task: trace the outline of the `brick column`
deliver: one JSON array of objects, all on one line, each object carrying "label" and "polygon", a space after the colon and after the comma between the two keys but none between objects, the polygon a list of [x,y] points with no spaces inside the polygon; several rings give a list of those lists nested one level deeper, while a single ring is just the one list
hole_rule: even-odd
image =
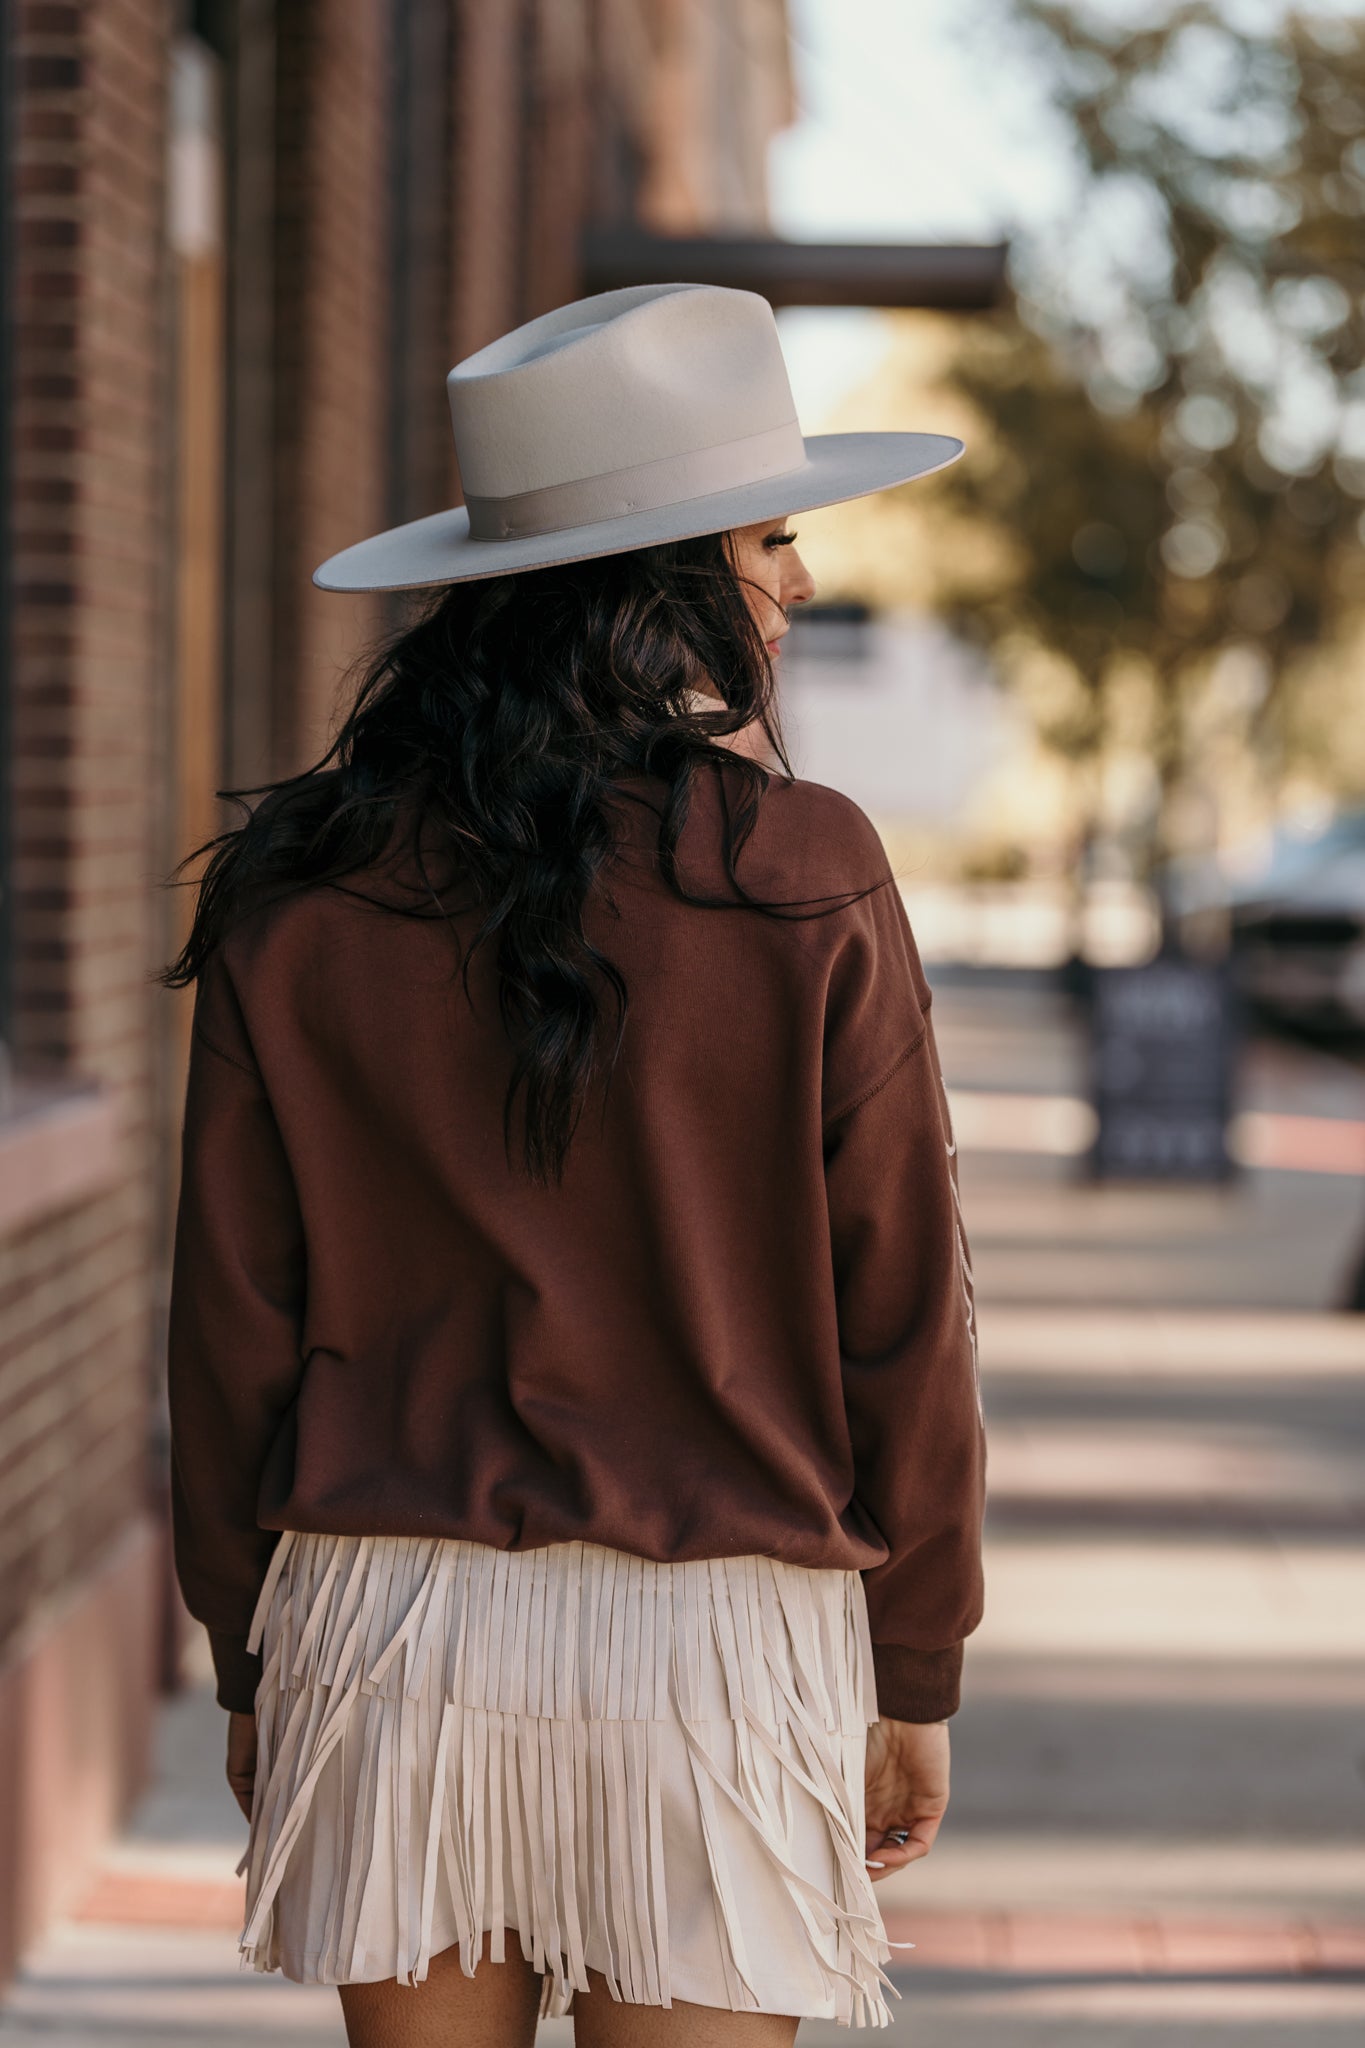
[{"label": "brick column", "polygon": [[276,461],[276,687],[279,712],[276,773],[300,767],[327,743],[341,668],[382,621],[382,606],[373,599],[320,592],[309,582],[313,568],[330,553],[384,526],[386,517],[389,314],[387,109],[389,64],[388,11],[381,0],[281,0],[277,10]]}]

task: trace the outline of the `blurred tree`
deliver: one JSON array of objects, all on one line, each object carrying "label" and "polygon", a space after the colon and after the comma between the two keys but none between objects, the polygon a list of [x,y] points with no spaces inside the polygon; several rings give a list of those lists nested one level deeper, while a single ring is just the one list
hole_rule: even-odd
[{"label": "blurred tree", "polygon": [[1140,863],[1213,835],[1205,801],[1201,824],[1190,822],[1211,732],[1229,729],[1272,764],[1285,732],[1280,701],[1298,655],[1333,634],[1365,594],[1361,525],[1365,485],[1365,31],[1363,21],[1289,16],[1277,32],[1236,28],[1221,7],[1196,0],[1139,29],[1046,0],[997,0],[1001,26],[1027,38],[1074,138],[1080,174],[1077,210],[1066,231],[1017,241],[1015,314],[963,328],[949,380],[990,430],[941,485],[946,509],[991,533],[1002,570],[984,591],[978,574],[940,581],[940,604],[961,630],[989,646],[1007,677],[1045,656],[1069,670],[1075,687],[1054,692],[1050,742],[1078,758],[1102,748],[1115,679],[1145,673],[1151,710],[1147,741],[1156,770]]}]

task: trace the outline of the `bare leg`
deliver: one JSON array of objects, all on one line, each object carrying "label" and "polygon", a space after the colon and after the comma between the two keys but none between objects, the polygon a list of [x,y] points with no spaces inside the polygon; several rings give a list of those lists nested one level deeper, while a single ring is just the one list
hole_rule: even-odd
[{"label": "bare leg", "polygon": [[412,1987],[393,1980],[340,1987],[340,1995],[349,2048],[533,2048],[543,1979],[522,1956],[518,1936],[510,1930],[506,1937],[506,1961],[499,1965],[488,1960],[489,1935],[472,1978],[464,1975],[455,1947],[432,1957],[428,1979]]},{"label": "bare leg", "polygon": [[601,1974],[590,1969],[591,1994],[576,1993],[574,2004],[575,2048],[792,2048],[799,2022],[795,2017],[732,2011],[675,2000],[670,2008],[638,2006],[614,2000]]}]

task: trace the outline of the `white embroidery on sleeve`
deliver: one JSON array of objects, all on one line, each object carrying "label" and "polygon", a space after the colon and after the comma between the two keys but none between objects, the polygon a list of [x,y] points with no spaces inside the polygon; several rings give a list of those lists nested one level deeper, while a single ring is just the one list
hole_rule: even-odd
[{"label": "white embroidery on sleeve", "polygon": [[935,1060],[935,1070],[947,1134],[946,1148],[949,1162],[949,1175],[953,1196],[959,1284],[961,1288],[965,1321],[970,1344],[974,1390],[978,1414],[983,1427],[985,1421],[980,1378],[974,1278],[965,1230],[957,1168],[958,1150],[949,1099],[941,1068]]}]

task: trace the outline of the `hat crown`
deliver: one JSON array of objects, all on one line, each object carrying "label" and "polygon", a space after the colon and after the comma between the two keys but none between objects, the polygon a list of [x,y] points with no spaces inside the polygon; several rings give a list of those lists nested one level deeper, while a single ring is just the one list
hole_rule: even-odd
[{"label": "hat crown", "polygon": [[647,503],[652,465],[662,486],[670,465],[708,459],[714,451],[727,451],[724,460],[756,464],[755,476],[801,468],[805,453],[772,308],[759,294],[719,287],[675,284],[629,288],[579,300],[516,329],[455,366],[446,378],[460,472],[473,518],[480,502],[559,490],[622,472],[635,472]]}]

